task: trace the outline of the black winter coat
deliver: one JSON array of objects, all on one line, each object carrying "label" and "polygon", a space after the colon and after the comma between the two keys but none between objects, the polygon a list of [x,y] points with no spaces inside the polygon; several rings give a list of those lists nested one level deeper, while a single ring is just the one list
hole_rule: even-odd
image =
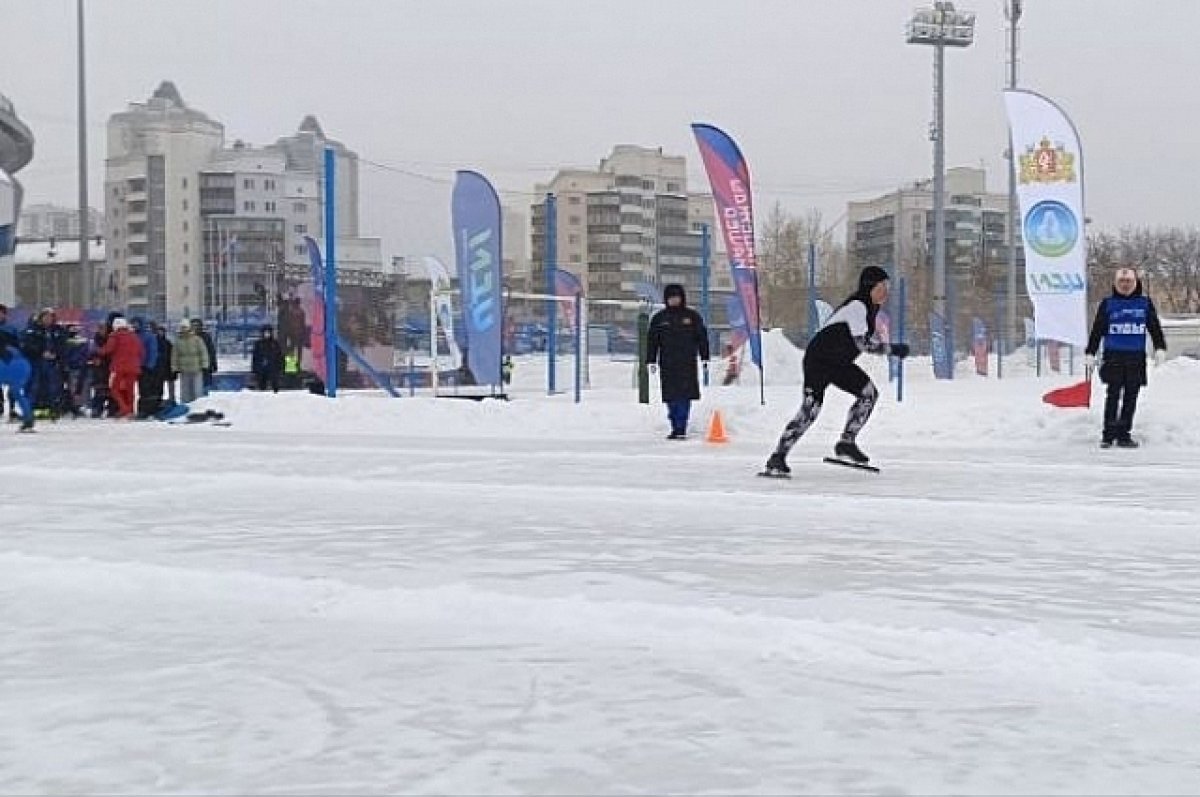
[{"label": "black winter coat", "polygon": [[57,324],[46,327],[33,320],[24,333],[23,352],[35,368],[45,359],[47,353],[53,355],[53,360],[61,364],[65,357],[66,343],[66,330]]},{"label": "black winter coat", "polygon": [[206,330],[199,332],[199,336],[202,340],[207,350],[209,361],[209,367],[207,370],[211,373],[216,373],[218,369],[217,366],[217,353],[214,341],[210,333]]},{"label": "black winter coat", "polygon": [[659,364],[662,401],[667,402],[681,400],[698,400],[700,396],[699,382],[696,361],[697,357],[706,363],[710,358],[708,334],[702,318],[699,313],[686,306],[666,308],[656,313],[650,322],[646,360],[648,364]]},{"label": "black winter coat", "polygon": [[262,338],[255,342],[252,350],[251,369],[255,374],[280,374],[283,369],[283,354],[279,341],[273,337],[271,338]]},{"label": "black winter coat", "polygon": [[172,363],[173,344],[168,338],[157,336],[158,357],[153,372],[157,378],[167,381],[172,381],[173,376]]}]

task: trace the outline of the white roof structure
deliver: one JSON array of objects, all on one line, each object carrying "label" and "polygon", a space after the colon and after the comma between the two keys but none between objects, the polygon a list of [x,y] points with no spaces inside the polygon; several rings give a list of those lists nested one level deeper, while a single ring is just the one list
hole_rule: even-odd
[{"label": "white roof structure", "polygon": [[[48,240],[24,241],[19,240],[15,248],[14,258],[16,266],[52,265],[66,263],[79,263],[79,240],[57,240],[52,244]],[[89,259],[93,262],[103,262],[106,258],[105,244],[91,239],[89,247]]]}]

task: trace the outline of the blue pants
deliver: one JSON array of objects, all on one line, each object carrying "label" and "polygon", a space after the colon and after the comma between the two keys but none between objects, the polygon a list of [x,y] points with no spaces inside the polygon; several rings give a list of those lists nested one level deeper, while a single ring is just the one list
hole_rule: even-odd
[{"label": "blue pants", "polygon": [[35,365],[31,364],[33,372],[26,391],[32,393],[33,402],[38,408],[56,411],[60,409],[63,387],[63,375],[56,361],[41,360]]},{"label": "blue pants", "polygon": [[29,424],[33,421],[33,412],[26,388],[30,378],[31,370],[29,362],[23,357],[13,354],[8,362],[0,361],[0,385],[8,386],[10,401],[20,409],[23,420]]},{"label": "blue pants", "polygon": [[685,434],[689,418],[691,400],[685,399],[681,400],[667,401],[668,416],[673,433]]}]

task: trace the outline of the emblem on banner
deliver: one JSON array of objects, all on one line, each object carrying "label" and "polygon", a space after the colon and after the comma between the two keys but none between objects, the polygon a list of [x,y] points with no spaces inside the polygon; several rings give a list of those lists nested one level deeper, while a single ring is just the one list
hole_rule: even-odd
[{"label": "emblem on banner", "polygon": [[1067,152],[1063,145],[1053,146],[1048,138],[1044,137],[1036,147],[1031,146],[1026,149],[1026,153],[1019,156],[1019,179],[1021,184],[1034,183],[1072,183],[1076,181],[1075,164],[1075,155]]},{"label": "emblem on banner", "polygon": [[1079,222],[1074,212],[1062,202],[1048,200],[1037,203],[1027,214],[1023,227],[1023,235],[1030,246],[1037,254],[1047,258],[1059,258],[1072,251],[1079,239]]}]

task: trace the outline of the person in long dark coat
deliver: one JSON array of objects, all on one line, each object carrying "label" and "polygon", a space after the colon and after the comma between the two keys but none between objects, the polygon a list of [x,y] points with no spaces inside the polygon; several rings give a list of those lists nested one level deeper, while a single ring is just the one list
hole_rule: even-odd
[{"label": "person in long dark coat", "polygon": [[664,309],[656,313],[650,320],[646,361],[652,371],[657,367],[660,377],[662,400],[667,406],[671,432],[667,439],[678,440],[686,437],[691,402],[700,398],[697,358],[707,366],[710,356],[708,333],[701,315],[686,305],[686,295],[682,285],[672,284],[664,287]]}]

